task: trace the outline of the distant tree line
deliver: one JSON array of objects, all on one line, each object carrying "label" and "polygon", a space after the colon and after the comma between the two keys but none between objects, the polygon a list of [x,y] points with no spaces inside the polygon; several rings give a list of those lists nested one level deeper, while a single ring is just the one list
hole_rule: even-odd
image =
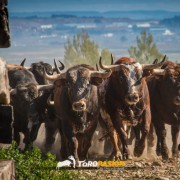
[{"label": "distant tree line", "polygon": [[[82,31],[76,35],[74,35],[72,39],[70,37],[67,42],[64,46],[65,49],[64,54],[64,62],[67,67],[72,66],[70,65],[80,64],[84,63],[89,64],[95,67],[96,63],[97,63],[100,56],[102,57],[103,63],[108,64],[110,64],[111,54],[110,50],[106,48],[104,48],[100,50],[99,46],[95,41],[90,38],[87,32]],[[137,42],[136,46],[131,46],[128,50],[130,58],[131,57],[142,63],[152,63],[156,58],[160,60],[165,56],[158,50],[158,49],[151,33],[150,32],[142,31],[139,37],[138,35],[136,39]]]},{"label": "distant tree line", "polygon": [[178,27],[179,29],[180,25],[180,16],[174,16],[176,17],[161,20],[160,23],[161,25],[165,25],[171,28],[177,27],[176,28]]}]

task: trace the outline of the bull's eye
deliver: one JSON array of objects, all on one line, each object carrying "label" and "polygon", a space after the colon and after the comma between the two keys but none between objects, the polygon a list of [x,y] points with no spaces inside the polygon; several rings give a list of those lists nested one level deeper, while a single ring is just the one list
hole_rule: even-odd
[{"label": "bull's eye", "polygon": [[122,83],[123,81],[123,77],[121,75],[119,78],[119,82]]}]

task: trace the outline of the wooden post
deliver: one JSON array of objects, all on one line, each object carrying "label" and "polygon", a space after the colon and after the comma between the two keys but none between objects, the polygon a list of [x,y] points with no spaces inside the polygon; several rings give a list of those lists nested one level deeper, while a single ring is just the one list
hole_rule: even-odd
[{"label": "wooden post", "polygon": [[0,143],[8,144],[12,144],[11,143],[13,139],[13,124],[14,120],[13,111],[13,107],[10,105],[0,105]]},{"label": "wooden post", "polygon": [[13,160],[0,160],[0,180],[15,180],[15,164]]}]

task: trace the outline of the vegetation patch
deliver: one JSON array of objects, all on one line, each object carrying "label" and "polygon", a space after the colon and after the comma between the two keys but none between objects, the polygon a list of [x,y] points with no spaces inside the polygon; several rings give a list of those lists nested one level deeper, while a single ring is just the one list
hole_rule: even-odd
[{"label": "vegetation patch", "polygon": [[50,153],[44,154],[41,152],[39,148],[35,147],[24,152],[20,152],[15,142],[13,142],[11,146],[8,148],[2,148],[0,151],[0,159],[7,160],[14,160],[15,162],[16,175],[16,179],[25,180],[23,179],[30,180],[42,179],[46,180],[51,179],[57,180],[66,179],[81,179],[78,171],[73,171],[65,169],[56,170],[57,160],[56,162],[56,157]]}]

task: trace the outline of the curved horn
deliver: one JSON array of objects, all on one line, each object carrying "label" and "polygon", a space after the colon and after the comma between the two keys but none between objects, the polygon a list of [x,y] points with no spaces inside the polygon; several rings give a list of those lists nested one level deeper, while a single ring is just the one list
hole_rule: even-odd
[{"label": "curved horn", "polygon": [[108,78],[112,73],[111,69],[108,70],[103,72],[97,71],[92,71],[91,73],[91,77],[95,77],[104,78]]},{"label": "curved horn", "polygon": [[160,63],[154,64],[143,64],[142,67],[144,69],[153,69],[158,68],[162,66],[166,60],[166,54],[163,59]]},{"label": "curved horn", "polygon": [[60,75],[60,74],[49,75],[46,73],[45,66],[43,69],[43,75],[45,79],[50,80],[52,81],[57,79]]},{"label": "curved horn", "polygon": [[113,65],[114,64],[113,55],[111,53],[111,65]]},{"label": "curved horn", "polygon": [[58,66],[57,65],[55,58],[54,60],[54,64],[55,68],[53,69],[58,73],[56,74],[61,74],[61,72]]},{"label": "curved horn", "polygon": [[53,70],[57,72],[57,74],[61,74],[60,70],[61,71],[64,70],[65,66],[59,59],[59,63],[62,65],[59,67],[58,68],[55,58],[54,60],[54,64],[55,68]]},{"label": "curved horn", "polygon": [[102,64],[102,57],[100,57],[99,61],[99,65],[101,69],[107,70],[115,68],[121,66],[119,65],[112,65],[106,66]]},{"label": "curved horn", "polygon": [[11,95],[15,95],[17,91],[16,89],[11,89],[10,92]]},{"label": "curved horn", "polygon": [[20,64],[20,66],[23,66],[23,68],[26,60],[26,58],[24,58],[24,59]]},{"label": "curved horn", "polygon": [[97,62],[96,65],[96,70],[99,71],[99,68]]},{"label": "curved horn", "polygon": [[37,85],[37,90],[39,91],[48,90],[49,88],[49,90],[54,88],[54,85],[52,84],[48,85]]},{"label": "curved horn", "polygon": [[51,101],[50,97],[48,97],[47,102],[48,105],[54,105],[54,101]]},{"label": "curved horn", "polygon": [[158,63],[158,59],[155,59],[152,64],[157,64]]},{"label": "curved horn", "polygon": [[155,75],[165,75],[165,70],[163,69],[153,69],[153,70],[152,74]]},{"label": "curved horn", "polygon": [[63,69],[64,71],[65,66],[59,59],[59,63],[61,64],[61,67],[58,68],[62,71]]},{"label": "curved horn", "polygon": [[99,61],[99,65],[101,69],[107,70],[111,69],[112,71],[112,72],[117,70],[118,71],[120,67],[126,67],[124,68],[128,69],[127,65],[123,64],[115,64],[106,66],[102,64],[102,58],[100,57]]}]

